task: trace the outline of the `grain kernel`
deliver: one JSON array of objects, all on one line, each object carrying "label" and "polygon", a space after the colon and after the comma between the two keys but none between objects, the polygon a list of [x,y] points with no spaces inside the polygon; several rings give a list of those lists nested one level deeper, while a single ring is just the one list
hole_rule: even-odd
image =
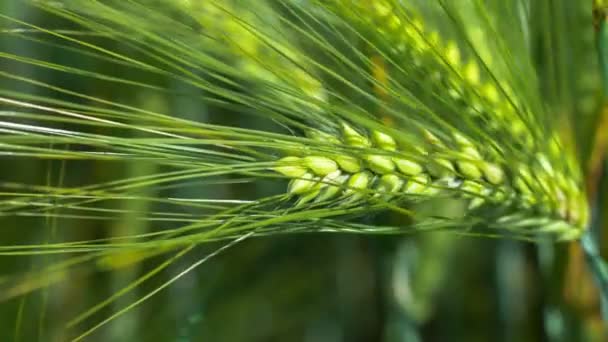
[{"label": "grain kernel", "polygon": [[387,174],[393,172],[395,169],[395,165],[392,161],[390,157],[381,155],[367,155],[365,159],[369,168],[375,173],[380,174]]},{"label": "grain kernel", "polygon": [[303,158],[306,166],[315,174],[321,176],[325,176],[337,170],[338,170],[338,164],[333,160],[329,158],[320,156],[310,156]]},{"label": "grain kernel", "polygon": [[413,161],[407,159],[401,158],[394,158],[392,159],[396,166],[399,171],[403,174],[409,176],[414,176],[419,174],[423,172],[424,171],[423,167],[419,164]]},{"label": "grain kernel", "polygon": [[289,185],[288,189],[288,193],[300,195],[304,194],[308,192],[317,184],[317,180],[314,179],[314,175],[310,173],[306,173],[299,178],[292,180]]},{"label": "grain kernel", "polygon": [[340,156],[336,158],[336,161],[341,169],[346,172],[351,173],[355,173],[360,171],[361,169],[361,164],[359,160],[353,157],[349,156]]},{"label": "grain kernel", "polygon": [[277,161],[278,166],[274,167],[273,170],[286,176],[292,178],[296,178],[300,177],[306,173],[307,169],[302,166],[302,162],[300,158],[291,156],[289,157],[285,157]]}]

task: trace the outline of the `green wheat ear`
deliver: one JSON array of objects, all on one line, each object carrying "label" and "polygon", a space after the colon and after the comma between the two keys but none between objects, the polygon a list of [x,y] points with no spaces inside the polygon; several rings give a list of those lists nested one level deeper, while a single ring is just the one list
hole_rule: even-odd
[{"label": "green wheat ear", "polygon": [[[490,219],[496,224],[525,235],[543,232],[557,233],[560,239],[578,238],[588,221],[587,206],[574,156],[564,152],[559,137],[553,132],[542,142],[536,140],[548,132],[538,118],[548,114],[519,98],[507,80],[502,80],[492,74],[492,60],[474,56],[465,59],[457,42],[453,40],[443,41],[439,33],[426,26],[416,11],[391,1],[357,2],[355,6],[343,6],[344,2],[333,2],[327,8],[372,44],[387,44],[386,49],[379,48],[375,53],[382,54],[394,64],[395,81],[395,97],[400,97],[398,91],[409,92],[427,108],[437,107],[435,98],[429,98],[419,88],[428,88],[430,93],[438,94],[452,111],[447,113],[472,124],[461,131],[457,125],[444,129],[425,122],[415,127],[398,127],[391,134],[381,128],[355,128],[344,121],[337,120],[342,129],[334,133],[310,134],[319,141],[329,141],[349,152],[333,156],[307,155],[298,157],[290,156],[282,159],[274,170],[294,180],[290,183],[289,193],[300,197],[298,204],[310,201],[323,202],[331,198],[358,199],[362,206],[376,196],[401,204],[411,199],[426,200],[439,196],[452,196],[466,199],[469,215],[475,216],[498,209],[500,214]],[[480,131],[501,139],[486,144],[470,131]],[[392,136],[412,133],[423,139],[408,140],[399,145]],[[413,122],[416,118],[415,113],[400,113]],[[360,194],[363,190],[374,192],[363,201]],[[481,64],[485,63],[486,79],[480,77]],[[430,73],[430,80],[410,77]],[[430,132],[441,129],[442,139]],[[399,84],[400,76],[412,78]]]},{"label": "green wheat ear", "polygon": [[[39,158],[102,158],[96,154],[73,151],[69,144],[85,145],[111,153],[119,152],[164,164],[187,173],[194,166],[202,169],[182,179],[235,175],[290,180],[285,194],[274,207],[293,213],[282,224],[292,220],[313,230],[322,229],[313,213],[321,210],[330,230],[352,230],[357,217],[388,211],[404,212],[412,220],[389,229],[396,232],[432,226],[481,232],[531,238],[541,234],[559,239],[577,239],[587,225],[588,211],[578,163],[571,147],[565,145],[542,98],[524,28],[517,16],[491,16],[502,6],[517,12],[516,6],[466,1],[458,6],[443,2],[401,1],[256,1],[253,5],[238,1],[156,1],[152,4],[112,1],[107,4],[72,0],[58,2],[36,1],[37,6],[110,38],[134,46],[141,56],[126,56],[76,38],[30,26],[57,39],[74,43],[116,63],[131,65],[151,74],[162,74],[205,91],[204,102],[221,105],[235,113],[246,112],[280,124],[289,132],[256,130],[179,119],[181,131],[172,126],[172,117],[94,98],[95,102],[113,105],[111,111],[96,105],[85,107],[41,97],[18,98],[14,93],[5,92],[5,103],[36,112],[39,128],[5,124],[10,130],[33,137],[29,140],[2,135],[9,147]],[[71,67],[56,66],[8,54],[15,61],[138,87],[143,83]],[[448,198],[461,203],[462,222],[443,215],[439,206],[435,215],[417,215],[417,207]],[[91,123],[141,132],[151,140],[139,140],[130,134],[80,134],[77,130]],[[71,191],[92,196],[126,195],[128,191],[105,183]],[[65,115],[78,127],[66,134],[43,128],[53,115]],[[66,94],[92,98],[61,87],[9,74],[12,78]],[[252,228],[280,232],[280,226],[240,213]],[[136,181],[134,189],[167,182],[160,174],[149,183]],[[188,230],[217,228],[219,224],[201,220]],[[501,39],[495,32],[506,25],[518,28]],[[68,144],[63,150],[39,146],[40,142]],[[64,195],[63,189],[37,188],[41,191]],[[105,158],[126,161],[120,154],[108,154]],[[217,238],[234,235],[227,228]],[[139,13],[148,13],[150,20],[139,19]],[[183,245],[186,241],[171,237],[170,241]],[[183,144],[200,145],[192,149],[181,148]],[[360,232],[374,232],[370,224]],[[14,215],[20,207],[7,206]],[[141,127],[128,127],[131,122],[139,122]],[[264,206],[270,216],[277,213]]]},{"label": "green wheat ear", "polygon": [[[355,198],[363,206],[362,191],[379,192],[382,198],[402,203],[413,196],[418,200],[447,195],[466,198],[468,210],[508,207],[521,211],[513,218],[506,216],[493,218],[504,226],[520,223],[525,216],[540,227],[535,232],[546,231],[555,232],[564,239],[577,238],[586,224],[587,216],[584,196],[579,190],[580,180],[572,169],[573,160],[555,170],[550,159],[561,161],[559,137],[553,135],[540,147],[533,139],[544,131],[537,120],[525,120],[530,110],[517,98],[508,82],[481,79],[479,61],[472,57],[465,61],[455,40],[444,43],[436,31],[428,31],[419,15],[413,10],[400,7],[396,2],[376,1],[343,7],[343,2],[332,3],[324,7],[363,37],[368,33],[368,43],[383,39],[389,43],[388,51],[376,51],[395,61],[395,77],[430,72],[433,76],[426,86],[433,92],[448,94],[441,99],[450,104],[457,115],[469,117],[476,130],[485,130],[517,142],[518,149],[513,151],[493,145],[479,146],[479,142],[465,137],[470,133],[453,126],[445,142],[430,133],[436,128],[428,122],[408,131],[426,140],[408,140],[400,150],[393,136],[378,129],[354,128],[340,118],[332,122],[340,129],[329,132],[310,129],[304,132],[315,141],[332,143],[347,152],[331,156],[316,155],[309,153],[282,158],[274,170],[293,179],[287,192],[298,197],[297,206],[310,202],[326,203],[330,200],[343,200],[349,204]],[[321,101],[329,98],[321,82],[308,77],[295,80],[302,94]],[[248,35],[242,28],[231,31],[246,42],[241,50],[262,51],[265,46]],[[397,89],[386,88],[384,92],[415,91],[420,81],[395,84]],[[245,59],[246,69],[268,80],[268,71]],[[279,45],[280,50],[292,58],[294,65],[307,62],[298,55]],[[511,164],[504,159],[505,152],[523,158]],[[376,150],[348,152],[349,147]],[[530,227],[514,230],[530,235]],[[277,58],[273,63],[279,66],[286,63]],[[428,101],[422,93],[415,98]],[[306,85],[315,84],[313,93]],[[409,149],[409,156],[401,153]],[[435,107],[432,101],[427,107]]]}]

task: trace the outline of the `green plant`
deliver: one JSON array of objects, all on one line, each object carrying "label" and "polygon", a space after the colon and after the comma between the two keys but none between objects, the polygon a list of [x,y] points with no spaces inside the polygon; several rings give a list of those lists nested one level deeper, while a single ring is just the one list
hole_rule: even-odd
[{"label": "green plant", "polygon": [[[549,1],[336,1],[61,1],[33,1],[37,8],[76,27],[68,29],[47,28],[14,15],[3,14],[7,46],[0,56],[16,68],[0,71],[8,83],[1,88],[0,148],[24,175],[14,172],[1,181],[3,225],[16,229],[28,224],[45,232],[9,232],[0,253],[7,256],[38,256],[45,264],[25,273],[2,278],[2,299],[25,298],[25,294],[68,280],[71,272],[120,271],[140,264],[149,266],[141,276],[121,280],[123,287],[68,322],[70,328],[105,310],[203,244],[218,242],[223,246],[153,287],[139,298],[70,337],[79,341],[140,304],[223,250],[253,236],[319,232],[344,232],[377,235],[446,230],[460,234],[538,241],[578,239],[589,224],[589,206],[583,182],[590,148],[578,133],[597,122],[597,80],[576,80],[563,66],[569,58],[558,59],[555,65],[544,65],[556,42],[570,42],[569,37],[543,37],[552,19],[559,30],[563,22],[542,13]],[[60,62],[10,45],[12,39],[74,55]],[[585,61],[594,50],[587,45],[574,60]],[[102,228],[103,234],[81,234],[80,227]],[[204,105],[172,105],[168,102],[188,99]],[[581,12],[591,5],[557,3]],[[23,74],[17,66],[30,67]],[[15,336],[22,329],[18,319]]]}]

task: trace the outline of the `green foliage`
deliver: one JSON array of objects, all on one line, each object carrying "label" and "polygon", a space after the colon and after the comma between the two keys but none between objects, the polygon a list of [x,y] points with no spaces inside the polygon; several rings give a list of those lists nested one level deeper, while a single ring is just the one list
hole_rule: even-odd
[{"label": "green foliage", "polygon": [[[596,123],[598,80],[574,73],[566,64],[588,61],[595,51],[575,38],[580,29],[566,30],[565,22],[582,21],[584,8],[566,1],[336,1],[209,1],[39,0],[1,8],[2,38],[0,56],[8,66],[0,71],[0,154],[11,170],[2,171],[0,186],[0,225],[7,228],[0,252],[8,260],[31,260],[0,267],[8,271],[0,280],[0,299],[17,302],[14,334],[16,341],[34,338],[23,333],[27,312],[40,312],[38,337],[80,340],[94,335],[115,321],[127,322],[130,314],[224,250],[234,251],[258,243],[260,249],[225,262],[227,283],[241,281],[238,271],[277,258],[275,250],[294,234],[323,232],[389,235],[431,231],[542,242],[578,239],[589,225],[589,206],[583,183],[590,147],[583,132]],[[298,296],[319,296],[332,269],[328,265],[310,273],[309,284],[287,284],[293,270],[310,265],[296,257],[286,257],[281,285],[293,290],[275,305],[309,307]],[[81,286],[92,293],[53,331],[46,317],[59,288],[77,274],[96,279]],[[425,297],[413,306],[412,325],[420,324],[432,311],[426,302],[447,272],[423,270],[417,289]],[[250,302],[229,298],[218,313],[204,308],[194,322],[222,322]],[[235,340],[247,338],[229,329],[209,335],[184,328],[176,335],[219,336]],[[457,243],[420,237],[420,244],[450,251],[460,250]],[[33,309],[26,303],[35,290],[43,294],[40,306]],[[272,292],[276,285],[253,284],[252,294]],[[446,266],[446,255],[428,263],[436,270]],[[242,242],[256,236],[273,236],[266,242]],[[192,292],[212,293],[213,283]],[[285,319],[286,330],[302,321]],[[100,337],[115,338],[122,333],[109,331]],[[333,247],[321,243],[320,251],[327,254]],[[313,258],[315,253],[306,251],[302,259]],[[577,46],[575,54],[564,47]]]}]

